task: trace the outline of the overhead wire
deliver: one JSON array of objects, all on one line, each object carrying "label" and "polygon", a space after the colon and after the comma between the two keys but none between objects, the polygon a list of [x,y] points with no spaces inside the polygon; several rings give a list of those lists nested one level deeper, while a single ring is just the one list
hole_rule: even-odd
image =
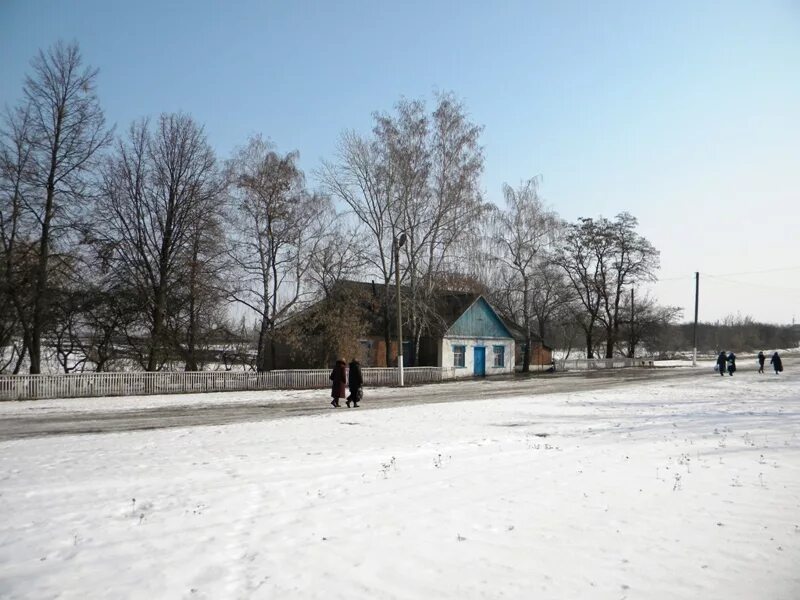
[{"label": "overhead wire", "polygon": [[657,278],[656,283],[668,281],[686,280],[690,279],[694,279],[695,275],[693,274],[691,275],[686,275],[674,277],[664,278]]},{"label": "overhead wire", "polygon": [[738,281],[729,279],[724,277],[707,274],[701,274],[709,278],[731,284],[767,289],[789,292],[800,293],[800,288],[788,288],[766,284],[762,284]]},{"label": "overhead wire", "polygon": [[800,270],[800,266],[794,266],[792,267],[786,267],[767,269],[763,269],[755,271],[751,271],[731,273],[727,273],[719,274],[715,275],[707,274],[706,275],[717,277],[735,276],[740,275],[759,274],[763,273],[784,271],[793,270]]},{"label": "overhead wire", "polygon": [[[756,271],[747,271],[730,273],[714,274],[704,272],[700,272],[700,276],[716,279],[734,284],[768,288],[789,291],[800,291],[800,288],[787,288],[776,286],[731,280],[726,278],[730,276],[747,275],[755,275],[759,274],[785,271],[800,270],[800,266],[793,266],[789,267],[785,267],[768,269],[764,269]],[[663,278],[658,278],[655,283],[693,279],[695,278],[695,273],[687,275]]]}]

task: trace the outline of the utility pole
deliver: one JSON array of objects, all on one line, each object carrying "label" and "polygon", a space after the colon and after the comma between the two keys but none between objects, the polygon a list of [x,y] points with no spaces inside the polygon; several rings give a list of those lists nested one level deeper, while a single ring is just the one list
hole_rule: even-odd
[{"label": "utility pole", "polygon": [[394,240],[395,266],[396,295],[397,301],[397,340],[398,345],[397,354],[397,359],[399,371],[399,386],[403,388],[404,384],[403,361],[404,363],[403,350],[402,327],[401,302],[400,277],[400,262],[399,255],[400,249],[404,244],[406,240],[406,234],[402,232],[399,238],[395,237]]},{"label": "utility pole", "polygon": [[699,296],[699,272],[696,272],[695,275],[695,309],[694,316],[693,339],[693,353],[692,366],[696,368],[697,344],[697,330],[698,318]]},{"label": "utility pole", "polygon": [[631,299],[631,304],[630,327],[629,354],[629,359],[634,359],[634,340],[635,336],[634,329],[634,289],[632,286],[630,291]]}]

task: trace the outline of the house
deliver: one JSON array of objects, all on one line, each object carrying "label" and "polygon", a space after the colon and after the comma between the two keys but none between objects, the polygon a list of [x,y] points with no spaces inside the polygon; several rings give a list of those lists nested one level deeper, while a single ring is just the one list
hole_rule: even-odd
[{"label": "house", "polygon": [[[276,357],[277,368],[302,368],[325,366],[337,356],[349,358],[356,355],[363,365],[369,367],[395,366],[397,359],[397,318],[394,286],[385,287],[381,284],[347,281],[341,281],[335,287],[327,299],[310,307],[289,321],[284,330],[295,332],[285,337],[304,340],[300,345],[281,344]],[[515,339],[510,330],[485,298],[480,294],[456,292],[441,292],[419,309],[424,312],[425,324],[418,341],[408,327],[410,312],[407,301],[403,302],[404,310],[403,353],[405,366],[429,366],[454,367],[456,376],[483,376],[514,372],[515,363]],[[387,362],[386,327],[388,321],[389,339]],[[337,332],[330,329],[331,320],[339,326]],[[322,315],[333,315],[332,319],[324,319]],[[387,291],[389,296],[388,309],[386,301]],[[400,288],[404,296],[406,288]]]},{"label": "house", "polygon": [[[269,362],[269,369],[291,369],[330,368],[337,358],[358,358],[363,366],[387,367],[384,327],[387,317],[385,291],[380,284],[349,281],[339,281],[330,289],[325,297],[288,317],[275,330],[275,339],[270,342],[275,347],[274,360]],[[388,312],[390,340],[390,364],[395,363],[397,354],[396,313],[391,305]]]},{"label": "house", "polygon": [[441,312],[442,324],[438,329],[439,336],[433,335],[429,337],[437,347],[437,366],[456,368],[455,377],[495,375],[514,372],[515,350],[515,341],[511,332],[488,302],[482,295],[461,294],[446,294],[442,305],[448,308]]},{"label": "house", "polygon": [[[538,334],[531,332],[531,350],[529,358],[529,366],[536,370],[540,370],[551,367],[553,363],[553,355],[552,348],[546,344]],[[512,334],[515,340],[515,364],[521,368],[524,361],[524,353],[526,341],[526,333],[524,328],[504,318],[504,323]]]}]

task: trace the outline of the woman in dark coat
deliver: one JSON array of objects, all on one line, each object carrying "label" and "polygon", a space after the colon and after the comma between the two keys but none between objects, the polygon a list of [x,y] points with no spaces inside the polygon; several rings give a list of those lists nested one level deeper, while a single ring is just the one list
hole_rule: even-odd
[{"label": "woman in dark coat", "polygon": [[349,365],[349,373],[348,382],[350,393],[346,402],[348,409],[352,401],[353,407],[358,407],[358,403],[363,396],[362,385],[363,387],[363,381],[361,369],[359,361],[354,357]]},{"label": "woman in dark coat", "polygon": [[763,351],[760,351],[757,356],[759,367],[758,373],[762,373],[762,375],[764,371],[765,357]]},{"label": "woman in dark coat", "polygon": [[721,351],[717,359],[717,363],[719,374],[722,376],[724,376],[726,368],[727,357],[725,352]]},{"label": "woman in dark coat", "polygon": [[736,361],[735,363],[736,358],[734,353],[730,352],[727,358],[727,371],[731,377],[736,370]]},{"label": "woman in dark coat", "polygon": [[781,357],[779,355],[777,351],[773,355],[770,362],[774,369],[776,374],[780,373],[783,370]]},{"label": "woman in dark coat", "polygon": [[335,407],[340,407],[339,398],[345,397],[346,393],[346,364],[344,359],[337,360],[330,376],[332,383],[332,388],[331,395],[333,399],[331,405]]}]

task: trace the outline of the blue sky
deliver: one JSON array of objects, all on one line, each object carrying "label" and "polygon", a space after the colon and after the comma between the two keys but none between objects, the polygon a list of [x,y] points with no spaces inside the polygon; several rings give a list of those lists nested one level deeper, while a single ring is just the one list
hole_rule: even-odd
[{"label": "blue sky", "polygon": [[152,2],[0,0],[0,104],[16,103],[32,55],[58,39],[79,41],[86,61],[100,69],[98,92],[109,121],[124,131],[132,119],[167,111],[186,111],[204,124],[211,143],[223,159],[252,133],[263,132],[283,151],[297,149],[310,180],[321,159],[331,157],[339,134],[346,128],[369,131],[372,111],[388,111],[401,96],[432,99],[434,90],[453,90],[465,103],[474,121],[483,125],[486,166],[483,185],[487,198],[501,202],[501,184],[541,175],[543,195],[565,219],[630,212],[639,218],[642,232],[662,251],[662,282],[654,290],[662,302],[688,307],[685,317],[692,316],[694,270],[718,277],[701,277],[701,319],[713,320],[736,312],[770,322],[800,321],[800,150],[800,4],[795,0],[755,2],[291,2]]}]

